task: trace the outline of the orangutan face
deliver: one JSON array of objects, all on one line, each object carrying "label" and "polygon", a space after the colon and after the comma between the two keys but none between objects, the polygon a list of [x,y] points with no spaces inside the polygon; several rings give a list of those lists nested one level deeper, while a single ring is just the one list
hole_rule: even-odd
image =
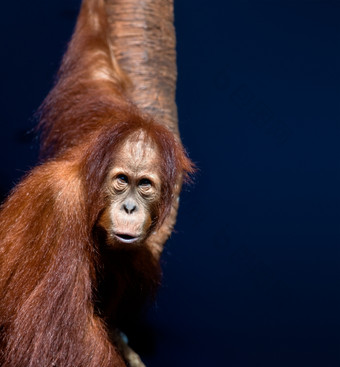
[{"label": "orangutan face", "polygon": [[150,230],[157,216],[157,206],[161,197],[161,183],[159,171],[159,159],[158,150],[155,144],[144,138],[143,134],[139,134],[138,136],[132,137],[126,141],[118,151],[115,157],[113,165],[108,177],[109,204],[100,218],[99,225],[106,230],[108,243],[113,245],[118,244],[138,244],[150,234]]}]

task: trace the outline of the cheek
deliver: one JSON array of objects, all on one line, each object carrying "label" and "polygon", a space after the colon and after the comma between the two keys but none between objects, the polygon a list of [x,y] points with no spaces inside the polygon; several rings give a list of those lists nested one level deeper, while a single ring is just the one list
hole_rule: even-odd
[{"label": "cheek", "polygon": [[145,218],[143,228],[145,229],[143,229],[145,233],[148,231],[152,224],[152,218],[153,218],[148,211],[146,216],[145,214]]},{"label": "cheek", "polygon": [[149,226],[153,223],[153,224],[157,224],[156,223],[159,213],[159,208],[157,204],[158,203],[152,202],[154,203],[149,203],[148,208],[149,217],[150,221]]},{"label": "cheek", "polygon": [[106,207],[103,212],[100,216],[98,221],[98,225],[104,229],[108,232],[109,232],[112,227],[112,223],[110,215],[110,207]]}]

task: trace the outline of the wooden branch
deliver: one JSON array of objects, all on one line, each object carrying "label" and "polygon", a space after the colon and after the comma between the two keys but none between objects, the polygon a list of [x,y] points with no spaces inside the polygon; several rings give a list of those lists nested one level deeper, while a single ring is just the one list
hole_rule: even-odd
[{"label": "wooden branch", "polygon": [[177,74],[176,61],[174,20],[173,7],[173,0],[107,0],[107,10],[110,26],[110,40],[116,58],[119,64],[129,77],[132,83],[128,91],[129,97],[139,108],[153,116],[157,121],[166,125],[179,137],[178,129],[177,110],[175,99],[175,93]]}]

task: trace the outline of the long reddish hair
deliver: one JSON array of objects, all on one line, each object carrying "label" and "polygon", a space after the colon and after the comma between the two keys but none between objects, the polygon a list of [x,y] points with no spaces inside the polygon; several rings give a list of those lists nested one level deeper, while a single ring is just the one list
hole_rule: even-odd
[{"label": "long reddish hair", "polygon": [[[159,280],[159,262],[147,246],[128,254],[110,253],[111,262],[103,272],[107,260],[103,253],[103,242],[96,230],[96,220],[106,204],[105,182],[118,148],[130,137],[140,132],[157,146],[160,156],[162,191],[162,200],[158,208],[157,225],[161,224],[167,216],[173,202],[175,185],[194,170],[180,142],[168,129],[142,114],[125,96],[124,88],[128,82],[124,74],[114,62],[107,40],[107,23],[103,0],[84,0],[75,31],[64,59],[56,84],[45,100],[39,112],[42,132],[41,164],[32,170],[12,192],[0,209],[0,366],[5,367],[35,367],[39,366],[76,367],[121,367],[125,365],[107,332],[101,306],[105,307],[106,295],[98,297],[101,291],[106,292],[106,284],[99,279],[107,273],[118,285],[110,291],[115,299],[113,311],[118,310],[117,306],[125,290],[135,288],[138,297],[152,290]],[[110,317],[114,327],[118,325],[117,317]]]},{"label": "long reddish hair", "polygon": [[156,143],[161,151],[164,199],[158,220],[164,218],[171,204],[173,188],[180,173],[191,168],[190,162],[170,132],[160,125],[139,118],[114,125],[106,125],[88,136],[81,145],[70,148],[61,155],[35,168],[13,191],[0,212],[0,226],[2,230],[0,236],[0,323],[2,327],[2,343],[6,346],[1,366],[27,366],[34,365],[49,366],[54,363],[58,366],[109,366],[113,357],[119,360],[119,356],[107,339],[106,332],[101,320],[94,316],[93,295],[97,285],[95,264],[98,260],[98,247],[93,237],[93,227],[104,204],[104,183],[118,145],[133,133],[141,129]]}]

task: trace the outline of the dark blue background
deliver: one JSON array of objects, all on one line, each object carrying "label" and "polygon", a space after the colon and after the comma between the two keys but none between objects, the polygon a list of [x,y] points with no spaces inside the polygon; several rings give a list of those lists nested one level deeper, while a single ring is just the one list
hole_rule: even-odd
[{"label": "dark blue background", "polygon": [[[339,269],[340,173],[339,161],[340,33],[339,25],[340,1],[319,0],[225,1],[178,0],[175,5],[178,42],[178,65],[179,75],[177,96],[182,140],[199,169],[194,184],[184,190],[176,231],[167,245],[163,258],[164,280],[156,305],[149,313],[144,339],[150,339],[151,349],[144,349],[143,356],[149,367],[158,366],[295,367],[335,367],[340,365]],[[1,90],[2,132],[0,138],[0,183],[2,197],[37,160],[37,140],[28,131],[35,125],[32,116],[48,91],[73,28],[79,5],[77,0],[35,1],[18,0],[2,4],[1,35]]]}]

